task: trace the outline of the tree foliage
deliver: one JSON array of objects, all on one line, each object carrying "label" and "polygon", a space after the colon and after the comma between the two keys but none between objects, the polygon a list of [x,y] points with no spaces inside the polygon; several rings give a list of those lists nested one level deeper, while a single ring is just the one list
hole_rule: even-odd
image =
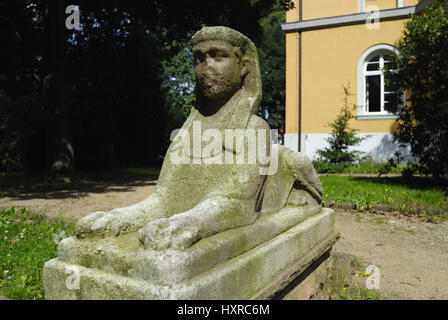
[{"label": "tree foliage", "polygon": [[195,84],[195,78],[194,65],[190,40],[180,41],[182,42],[175,41],[167,47],[171,50],[176,49],[175,53],[168,59],[162,61],[162,80],[161,87],[164,98],[164,108],[167,113],[167,135],[173,130],[181,127],[181,126],[188,116],[191,109],[195,103],[195,96],[194,92]]},{"label": "tree foliage", "polygon": [[360,137],[356,135],[357,129],[351,128],[349,125],[349,121],[355,117],[356,105],[350,106],[348,102],[348,99],[350,95],[350,84],[344,87],[344,102],[339,114],[333,122],[329,123],[329,126],[332,132],[330,136],[327,140],[329,147],[317,150],[320,159],[318,160],[330,163],[334,165],[344,164],[349,165],[354,163],[360,159],[361,152],[352,148],[358,145],[366,137]]},{"label": "tree foliage", "polygon": [[0,171],[34,170],[51,175],[69,174],[75,170],[107,169],[116,166],[143,165],[157,165],[169,142],[168,137],[171,129],[181,124],[194,102],[191,96],[192,63],[188,48],[190,36],[204,25],[222,25],[232,27],[258,42],[262,42],[263,30],[260,22],[279,2],[284,11],[293,4],[290,0],[232,0],[216,2],[201,0],[196,1],[110,0],[81,0],[77,3],[80,9],[81,30],[69,30],[65,29],[65,10],[66,0],[26,0],[10,1],[0,0],[0,29],[2,42],[0,80]]},{"label": "tree foliage", "polygon": [[[403,144],[409,144],[413,154],[419,161],[421,171],[434,174],[436,176],[448,173],[448,41],[448,1],[437,0],[420,15],[413,15],[409,21],[405,23],[403,37],[398,44],[400,54],[397,58],[398,72],[386,71],[387,80],[396,92],[394,98],[386,105],[386,109],[398,115],[399,117],[397,130],[394,134],[396,140]],[[408,99],[404,108],[403,93],[406,89]]]},{"label": "tree foliage", "polygon": [[269,15],[261,20],[261,25],[263,29],[263,40],[258,49],[262,81],[263,97],[260,106],[260,115],[267,120],[271,128],[281,129],[284,124],[285,110],[285,37],[284,32],[281,28],[281,23],[285,23],[285,14],[279,3]]}]

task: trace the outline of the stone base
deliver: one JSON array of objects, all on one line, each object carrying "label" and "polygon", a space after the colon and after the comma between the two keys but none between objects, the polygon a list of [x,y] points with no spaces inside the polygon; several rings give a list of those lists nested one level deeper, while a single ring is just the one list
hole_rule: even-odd
[{"label": "stone base", "polygon": [[332,287],[330,279],[333,269],[333,261],[329,250],[305,270],[284,289],[280,293],[273,297],[273,299],[292,300],[328,300],[330,297],[330,291]]},{"label": "stone base", "polygon": [[304,257],[285,270],[267,287],[251,298],[255,300],[267,299],[280,300],[311,300],[309,299],[325,300],[329,298],[327,289],[330,285],[329,280],[333,265],[330,253],[333,245],[339,238],[339,234],[334,232],[323,241]]},{"label": "stone base", "polygon": [[330,209],[314,210],[305,210],[299,207],[287,207],[276,213],[265,215],[252,225],[223,232],[217,235],[204,239],[185,251],[168,250],[160,252],[144,249],[133,234],[116,238],[79,240],[73,237],[60,242],[58,257],[47,262],[44,267],[43,280],[47,299],[270,299],[282,294],[297,277],[329,251],[338,237],[334,230],[334,212]]}]

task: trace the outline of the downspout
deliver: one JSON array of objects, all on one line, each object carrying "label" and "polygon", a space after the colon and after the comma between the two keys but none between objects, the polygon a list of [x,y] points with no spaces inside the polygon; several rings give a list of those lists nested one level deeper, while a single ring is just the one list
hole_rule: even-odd
[{"label": "downspout", "polygon": [[[298,93],[298,150],[300,153],[302,148],[301,144],[302,126],[302,31],[299,31],[299,60],[298,62],[299,66]],[[302,21],[302,0],[299,0],[299,21]]]}]

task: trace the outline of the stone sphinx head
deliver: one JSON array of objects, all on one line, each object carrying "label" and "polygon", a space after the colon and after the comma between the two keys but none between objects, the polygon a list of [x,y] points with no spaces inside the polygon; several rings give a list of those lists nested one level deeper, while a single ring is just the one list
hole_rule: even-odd
[{"label": "stone sphinx head", "polygon": [[241,90],[241,97],[236,104],[229,127],[234,128],[245,128],[250,115],[257,113],[262,94],[261,89],[261,78],[257,52],[255,46],[249,38],[234,30],[226,27],[219,26],[217,27],[204,27],[193,36],[192,41],[195,64],[197,109],[201,111],[206,108],[206,104],[215,101],[222,104]]}]

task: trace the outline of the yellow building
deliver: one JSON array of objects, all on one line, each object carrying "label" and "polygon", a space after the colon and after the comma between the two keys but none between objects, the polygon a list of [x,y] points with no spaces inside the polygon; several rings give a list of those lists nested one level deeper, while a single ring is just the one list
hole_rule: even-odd
[{"label": "yellow building", "polygon": [[312,159],[316,159],[316,150],[328,145],[326,139],[331,131],[328,124],[336,118],[343,104],[344,92],[343,87],[349,83],[351,88],[350,105],[357,104],[356,119],[349,124],[358,130],[361,136],[370,135],[356,149],[370,153],[374,159],[378,160],[390,158],[398,149],[391,135],[397,118],[383,109],[388,96],[388,89],[384,82],[383,66],[394,66],[391,57],[397,54],[396,43],[403,35],[403,23],[409,19],[409,14],[419,14],[434,0],[294,0],[296,8],[287,12],[286,23],[281,25],[286,34],[286,108],[284,145],[294,150],[304,152]]}]

